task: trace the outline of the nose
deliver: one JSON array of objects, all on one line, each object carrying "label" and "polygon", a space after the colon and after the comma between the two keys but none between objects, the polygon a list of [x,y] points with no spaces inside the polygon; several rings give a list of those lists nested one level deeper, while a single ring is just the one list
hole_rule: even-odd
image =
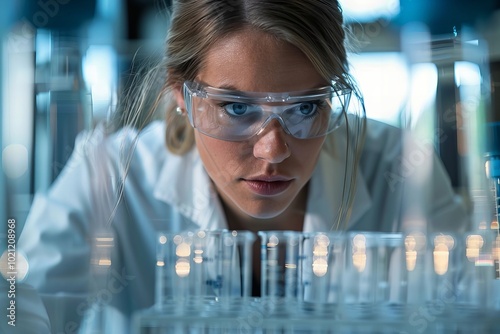
[{"label": "nose", "polygon": [[257,139],[253,147],[253,154],[258,159],[264,160],[270,163],[280,163],[289,157],[291,153],[286,141],[286,134],[279,121],[274,119],[257,135]]}]

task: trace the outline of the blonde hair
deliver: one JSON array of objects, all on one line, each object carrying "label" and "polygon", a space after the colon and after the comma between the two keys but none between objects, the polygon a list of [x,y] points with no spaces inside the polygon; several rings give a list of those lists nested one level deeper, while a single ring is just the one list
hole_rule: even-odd
[{"label": "blonde hair", "polygon": [[[306,55],[318,72],[328,81],[336,80],[351,87],[351,80],[348,74],[348,69],[342,13],[337,0],[181,0],[176,0],[173,5],[170,28],[166,44],[165,67],[167,75],[165,83],[165,92],[180,86],[187,80],[194,80],[202,66],[206,53],[214,43],[225,36],[248,27],[260,30],[297,47]],[[169,150],[177,154],[182,154],[190,150],[194,142],[193,130],[186,117],[178,115],[174,106],[167,109],[166,120],[167,124],[166,143]]]},{"label": "blonde hair", "polygon": [[346,32],[344,28],[341,8],[336,0],[173,0],[165,54],[161,61],[146,74],[141,76],[142,83],[133,82],[121,106],[122,112],[117,113],[120,125],[131,125],[140,129],[157,116],[162,114],[160,110],[166,111],[166,146],[173,153],[181,155],[190,150],[194,143],[194,133],[187,117],[178,114],[170,91],[181,86],[185,80],[194,80],[201,67],[208,51],[217,41],[228,35],[247,28],[257,29],[295,46],[305,54],[319,73],[328,81],[336,81],[355,89],[352,79],[348,73],[348,67],[346,45]]}]

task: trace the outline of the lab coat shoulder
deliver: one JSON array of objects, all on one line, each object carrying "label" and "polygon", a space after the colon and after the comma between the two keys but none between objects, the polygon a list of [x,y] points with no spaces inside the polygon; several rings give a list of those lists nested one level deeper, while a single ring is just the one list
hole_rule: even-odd
[{"label": "lab coat shoulder", "polygon": [[436,154],[432,143],[419,140],[409,131],[395,127],[379,121],[368,119],[366,125],[365,140],[363,144],[359,167],[363,180],[369,193],[372,204],[369,209],[353,228],[361,230],[403,231],[416,230],[428,231],[443,230],[463,231],[467,224],[467,215],[464,204],[460,197],[455,194],[447,174],[440,159]]},{"label": "lab coat shoulder", "polygon": [[[420,140],[408,130],[401,129],[379,121],[367,119],[365,131],[365,139],[362,146],[356,182],[362,184],[369,194],[368,198],[363,197],[363,201],[370,201],[369,208],[361,217],[352,222],[351,229],[362,230],[395,231],[413,231],[418,230],[423,232],[448,230],[461,231],[465,229],[468,223],[465,207],[460,197],[455,194],[447,174],[431,143]],[[347,136],[343,133],[327,137],[326,147],[335,147],[333,142]],[[359,201],[361,197],[357,193],[354,199]],[[331,155],[335,155],[335,150],[329,149]]]},{"label": "lab coat shoulder", "polygon": [[[90,132],[79,134],[72,155],[58,177],[47,191],[37,193],[18,243],[19,252],[25,256],[29,264],[29,269],[24,282],[27,287],[32,286],[43,298],[50,318],[64,319],[63,325],[69,321],[79,322],[85,308],[90,302],[88,297],[91,268],[92,246],[99,233],[113,231],[121,235],[134,234],[134,242],[140,245],[137,249],[144,249],[150,240],[142,237],[155,229],[147,224],[148,219],[135,219],[156,210],[155,214],[159,215],[159,204],[152,197],[153,190],[166,157],[166,149],[164,145],[164,126],[162,122],[155,122],[140,132],[130,128],[125,128],[108,135],[104,129],[99,127]],[[132,197],[138,201],[142,211],[137,211],[126,203]],[[122,271],[115,271],[119,277],[127,277],[135,268],[127,268],[127,275]],[[130,212],[131,219],[116,219],[117,214],[122,218]],[[59,314],[62,309],[66,310],[64,315]],[[126,281],[126,287],[133,285]],[[148,252],[155,251],[153,246]],[[143,198],[142,194],[150,195]]]},{"label": "lab coat shoulder", "polygon": [[[28,259],[30,267],[26,280],[36,288],[49,293],[64,289],[69,292],[83,292],[87,285],[90,250],[90,234],[92,228],[98,229],[109,224],[115,207],[121,194],[125,178],[131,169],[127,166],[139,163],[147,166],[153,172],[140,174],[143,168],[135,167],[130,179],[141,179],[142,189],[154,183],[156,166],[161,165],[161,154],[162,140],[151,138],[161,133],[161,122],[154,127],[146,129],[140,135],[136,130],[126,128],[110,135],[106,134],[103,128],[99,127],[90,132],[83,133],[78,136],[73,153],[58,177],[47,191],[36,193],[34,200],[19,241],[19,247]],[[139,150],[136,146],[147,146],[148,150]]]}]

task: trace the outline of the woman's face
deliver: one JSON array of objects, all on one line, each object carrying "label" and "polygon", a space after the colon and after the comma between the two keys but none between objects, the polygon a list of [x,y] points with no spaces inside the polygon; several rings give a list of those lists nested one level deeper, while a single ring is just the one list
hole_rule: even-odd
[{"label": "woman's face", "polygon": [[[254,218],[275,218],[282,214],[290,213],[303,203],[298,203],[297,198],[312,175],[325,137],[310,139],[299,139],[287,134],[277,120],[273,120],[259,133],[246,141],[234,142],[216,139],[195,131],[196,146],[206,169],[226,207],[238,215],[247,215]],[[195,81],[214,87],[243,91],[268,92],[288,92],[315,89],[329,84],[317,71],[301,51],[292,45],[278,41],[266,34],[252,30],[245,30],[233,34],[219,41],[209,51],[202,68]]]}]

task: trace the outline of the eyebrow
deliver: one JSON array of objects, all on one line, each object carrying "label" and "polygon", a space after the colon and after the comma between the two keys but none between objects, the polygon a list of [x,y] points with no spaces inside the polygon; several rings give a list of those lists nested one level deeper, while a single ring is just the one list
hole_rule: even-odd
[{"label": "eyebrow", "polygon": [[239,90],[234,86],[230,85],[223,85],[221,86],[217,86],[219,87],[211,86],[215,88],[229,90],[238,91],[243,92]]}]

